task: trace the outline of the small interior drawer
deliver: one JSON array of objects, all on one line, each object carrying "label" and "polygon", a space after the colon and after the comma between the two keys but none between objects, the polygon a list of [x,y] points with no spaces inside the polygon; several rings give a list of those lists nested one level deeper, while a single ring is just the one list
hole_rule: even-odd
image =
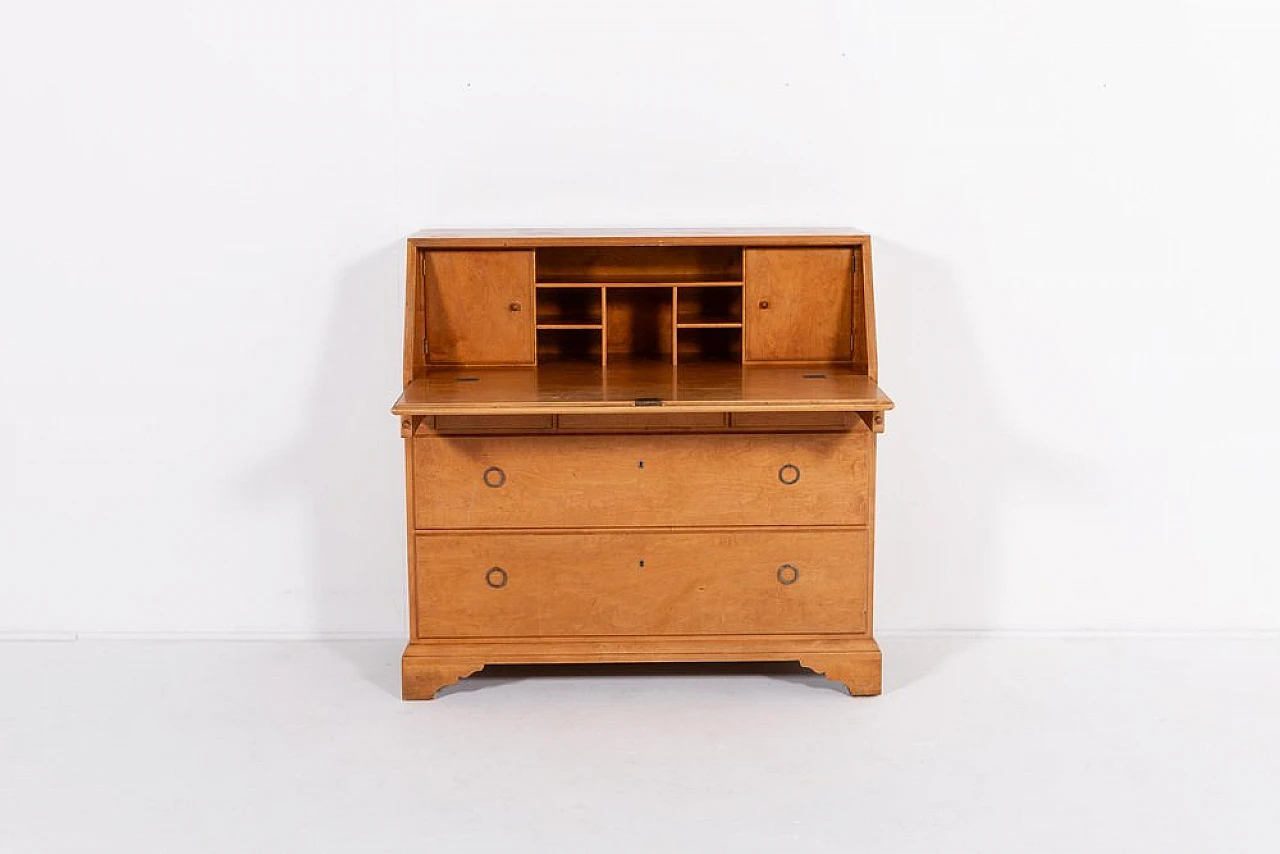
[{"label": "small interior drawer", "polygon": [[725,414],[720,412],[696,413],[666,413],[640,410],[634,413],[616,414],[564,414],[559,417],[560,430],[605,431],[625,432],[630,431],[719,429],[725,426]]},{"label": "small interior drawer", "polygon": [[811,411],[807,412],[740,412],[731,414],[731,425],[736,428],[753,428],[773,430],[784,429],[829,430],[847,430],[851,428],[856,417],[853,413],[837,411]]},{"label": "small interior drawer", "polygon": [[461,434],[519,433],[549,431],[554,428],[554,416],[548,415],[527,414],[525,415],[439,415],[434,418],[434,429],[436,433]]}]

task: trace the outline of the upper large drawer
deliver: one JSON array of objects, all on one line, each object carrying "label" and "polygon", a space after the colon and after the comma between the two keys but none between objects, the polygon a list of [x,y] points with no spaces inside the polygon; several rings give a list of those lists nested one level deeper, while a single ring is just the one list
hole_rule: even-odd
[{"label": "upper large drawer", "polygon": [[413,440],[415,521],[418,528],[703,526],[722,525],[864,525],[868,514],[868,456],[870,433],[753,435],[749,434],[594,436],[531,436],[421,437]]}]

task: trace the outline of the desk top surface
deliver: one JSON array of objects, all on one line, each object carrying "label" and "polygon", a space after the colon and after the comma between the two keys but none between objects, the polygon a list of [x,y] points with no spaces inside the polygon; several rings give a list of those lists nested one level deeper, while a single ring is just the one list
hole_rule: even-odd
[{"label": "desk top surface", "polygon": [[418,231],[409,238],[410,244],[426,247],[451,248],[480,248],[558,246],[654,246],[671,245],[804,246],[847,245],[866,242],[869,236],[854,229],[824,228],[722,228],[639,229],[430,229]]}]

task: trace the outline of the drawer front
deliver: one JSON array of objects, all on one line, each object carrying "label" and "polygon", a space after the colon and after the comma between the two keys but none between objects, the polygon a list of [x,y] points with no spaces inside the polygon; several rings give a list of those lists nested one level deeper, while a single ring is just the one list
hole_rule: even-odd
[{"label": "drawer front", "polygon": [[785,633],[856,633],[866,631],[868,535],[865,528],[836,530],[564,533],[441,533],[416,535],[418,623],[420,637]]},{"label": "drawer front", "polygon": [[720,412],[698,413],[686,413],[636,412],[638,413],[593,415],[589,414],[566,414],[559,416],[559,429],[566,430],[632,432],[647,430],[668,430],[677,431],[724,428],[726,421],[725,414]]},{"label": "drawer front", "polygon": [[436,432],[464,434],[475,433],[505,433],[540,432],[551,431],[554,427],[554,417],[550,415],[469,416],[465,415],[441,415],[434,417],[434,428]]},{"label": "drawer front", "polygon": [[628,435],[622,436],[480,436],[460,438],[424,437],[414,438],[415,518],[417,528],[503,528],[764,525],[862,525],[867,519],[869,434],[705,435]]},{"label": "drawer front", "polygon": [[734,428],[751,429],[784,430],[786,429],[843,430],[853,429],[856,417],[853,413],[836,411],[814,411],[812,412],[740,412],[731,414],[731,423]]}]

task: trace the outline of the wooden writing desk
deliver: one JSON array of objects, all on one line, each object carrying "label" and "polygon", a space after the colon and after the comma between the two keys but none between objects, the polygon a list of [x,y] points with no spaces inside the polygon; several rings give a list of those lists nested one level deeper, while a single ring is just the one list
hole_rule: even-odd
[{"label": "wooden writing desk", "polygon": [[869,238],[861,234],[817,231],[629,232],[420,232],[409,240],[403,394],[396,404],[406,451],[411,626],[402,666],[405,699],[430,698],[442,687],[491,663],[793,660],[846,684],[852,694],[878,694],[882,658],[871,633],[875,441],[892,402],[877,386]]}]

